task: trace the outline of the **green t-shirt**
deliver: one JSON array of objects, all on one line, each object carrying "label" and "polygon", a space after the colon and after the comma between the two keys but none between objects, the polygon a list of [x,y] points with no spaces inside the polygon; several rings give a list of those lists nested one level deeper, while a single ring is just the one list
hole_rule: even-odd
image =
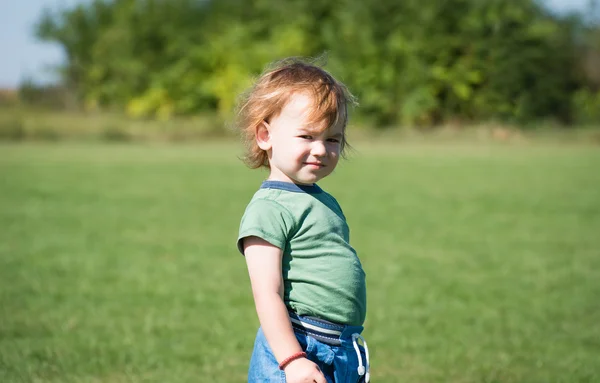
[{"label": "green t-shirt", "polygon": [[322,319],[341,324],[360,326],[364,323],[366,312],[366,293],[365,274],[355,251],[349,244],[349,229],[342,211],[336,200],[316,185],[306,186],[277,181],[265,181],[249,203],[241,221],[238,240],[238,248],[243,254],[243,238],[251,236],[257,236],[283,250],[282,271],[284,286],[284,301],[286,306],[300,315],[314,316]]}]

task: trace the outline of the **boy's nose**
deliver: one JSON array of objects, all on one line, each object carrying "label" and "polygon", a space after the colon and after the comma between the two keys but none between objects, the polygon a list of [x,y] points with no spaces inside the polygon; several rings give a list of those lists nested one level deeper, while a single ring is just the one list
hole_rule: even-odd
[{"label": "boy's nose", "polygon": [[311,154],[315,156],[319,156],[321,157],[326,155],[327,153],[326,148],[324,143],[320,141],[314,141],[311,150]]}]

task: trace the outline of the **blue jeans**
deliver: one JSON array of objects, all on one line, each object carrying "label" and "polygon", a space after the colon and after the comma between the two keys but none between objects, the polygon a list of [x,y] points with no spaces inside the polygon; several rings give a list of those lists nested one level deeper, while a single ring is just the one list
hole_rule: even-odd
[{"label": "blue jeans", "polygon": [[[317,364],[325,376],[328,383],[356,383],[364,381],[365,376],[359,376],[358,371],[359,361],[353,343],[352,334],[361,332],[363,327],[355,326],[345,326],[340,338],[341,344],[337,346],[326,344],[303,332],[295,329],[295,335],[301,347],[307,354],[307,358]],[[256,338],[250,364],[248,378],[248,383],[280,382],[285,383],[286,379],[284,371],[279,370],[278,363],[267,341],[261,328],[259,328]],[[358,346],[364,362],[365,354],[363,346]]]}]

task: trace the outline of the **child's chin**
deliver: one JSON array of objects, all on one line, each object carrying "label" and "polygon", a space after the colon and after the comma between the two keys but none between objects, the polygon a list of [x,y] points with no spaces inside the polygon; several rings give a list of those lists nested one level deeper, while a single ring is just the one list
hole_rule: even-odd
[{"label": "child's chin", "polygon": [[296,181],[299,183],[304,184],[312,184],[317,182],[323,178],[324,177],[314,176],[308,176],[306,177],[302,177]]},{"label": "child's chin", "polygon": [[300,184],[311,184],[316,183],[326,177],[329,173],[325,174],[322,170],[317,172],[310,171],[306,171],[306,169],[302,169],[305,171],[301,171],[295,174],[295,177],[289,177],[293,178],[294,182]]}]

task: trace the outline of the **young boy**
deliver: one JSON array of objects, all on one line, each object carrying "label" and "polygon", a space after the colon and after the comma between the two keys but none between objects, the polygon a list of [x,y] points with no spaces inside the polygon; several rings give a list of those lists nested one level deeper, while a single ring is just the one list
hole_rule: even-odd
[{"label": "young boy", "polygon": [[[331,174],[346,146],[347,109],[353,98],[343,85],[318,66],[296,59],[289,59],[278,63],[261,75],[242,103],[239,113],[241,129],[245,137],[248,150],[246,161],[251,168],[268,167],[269,176],[252,198],[241,221],[237,246],[245,256],[260,325],[249,368],[248,382],[348,382],[369,381],[368,348],[360,335],[366,314],[366,293],[365,274],[355,251],[349,244],[349,229],[341,208],[335,199],[316,185],[318,181]],[[358,339],[362,340],[364,347],[358,345]]]}]

